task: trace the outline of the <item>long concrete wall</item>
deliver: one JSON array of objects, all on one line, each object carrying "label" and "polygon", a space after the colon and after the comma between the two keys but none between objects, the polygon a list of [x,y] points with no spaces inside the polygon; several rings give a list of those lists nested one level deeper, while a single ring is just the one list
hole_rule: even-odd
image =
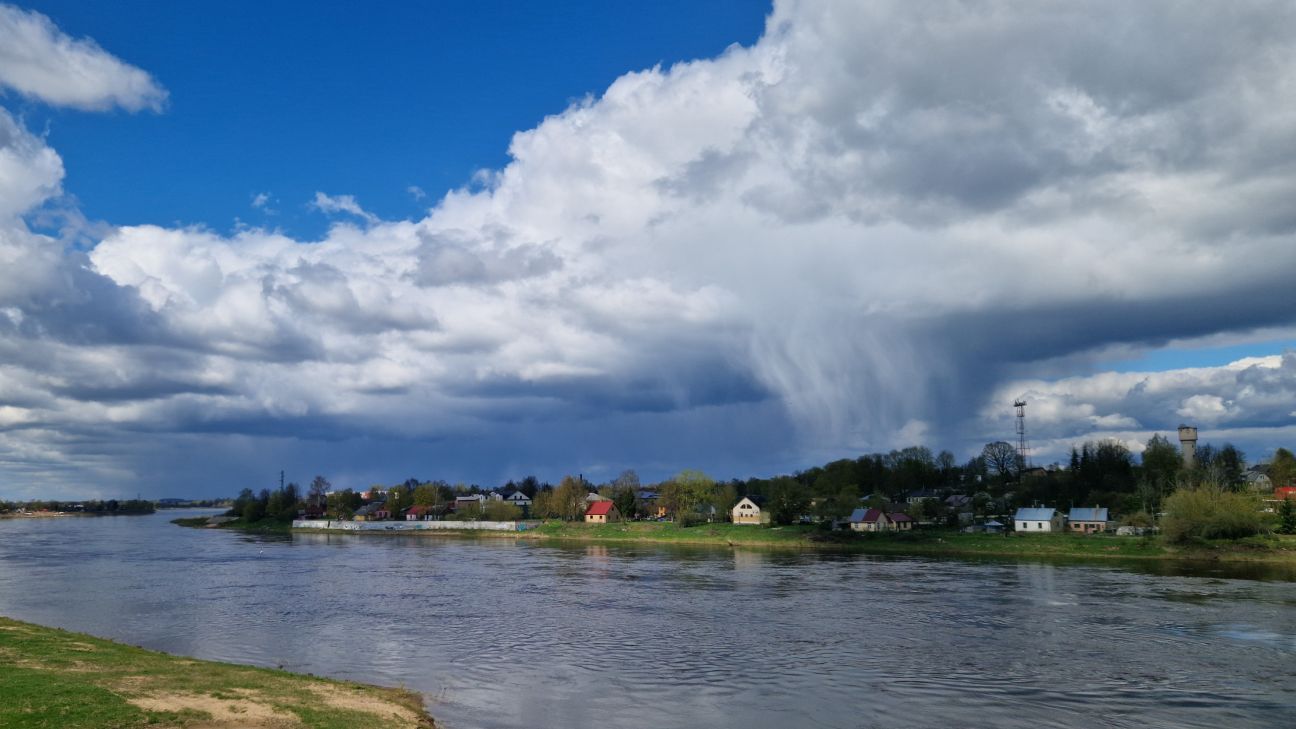
[{"label": "long concrete wall", "polygon": [[301,529],[358,532],[372,531],[377,532],[455,530],[522,531],[528,527],[524,522],[500,521],[382,521],[368,522],[321,520],[293,520],[292,529]]}]

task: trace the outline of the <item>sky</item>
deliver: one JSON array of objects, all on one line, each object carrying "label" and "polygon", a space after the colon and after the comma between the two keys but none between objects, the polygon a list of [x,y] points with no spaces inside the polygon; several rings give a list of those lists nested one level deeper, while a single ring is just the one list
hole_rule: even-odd
[{"label": "sky", "polygon": [[713,2],[332,4],[0,3],[0,498],[210,497],[323,474],[341,488],[428,478],[491,485],[532,473],[552,482],[572,472],[600,482],[632,467],[647,481],[695,467],[720,478],[768,475],[917,443],[971,457],[988,441],[1013,438],[1013,399],[1025,397],[1033,461],[1049,464],[1083,441],[1114,437],[1137,452],[1152,434],[1192,422],[1205,442],[1238,444],[1254,462],[1296,442],[1296,215],[1296,9],[1286,3],[776,2]]}]

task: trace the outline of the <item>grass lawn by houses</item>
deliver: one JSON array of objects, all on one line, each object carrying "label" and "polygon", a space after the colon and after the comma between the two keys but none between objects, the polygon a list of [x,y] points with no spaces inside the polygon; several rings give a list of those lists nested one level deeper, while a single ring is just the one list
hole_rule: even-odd
[{"label": "grass lawn by houses", "polygon": [[1169,545],[1157,537],[1126,537],[1104,534],[968,534],[946,529],[871,533],[831,532],[809,525],[773,527],[719,523],[683,527],[671,522],[629,522],[594,525],[578,523],[550,522],[516,535],[523,538],[628,543],[653,543],[771,547],[824,548],[872,554],[893,555],[1044,557],[1096,559],[1136,559],[1262,561],[1296,563],[1296,537],[1262,536],[1239,540],[1200,541],[1186,546]]},{"label": "grass lawn by houses", "polygon": [[0,726],[10,729],[127,729],[135,727],[182,727],[259,729],[304,727],[324,729],[433,728],[434,724],[424,711],[420,696],[414,692],[318,678],[273,670],[189,659],[141,649],[85,635],[0,618]]}]

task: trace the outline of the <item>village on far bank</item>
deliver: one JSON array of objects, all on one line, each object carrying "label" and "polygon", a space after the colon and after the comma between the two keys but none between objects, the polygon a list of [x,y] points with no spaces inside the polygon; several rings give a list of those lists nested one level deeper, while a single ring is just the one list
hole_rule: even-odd
[{"label": "village on far bank", "polygon": [[1181,425],[1179,447],[1160,434],[1149,440],[1140,459],[1116,441],[1089,442],[1073,450],[1067,466],[1028,467],[1020,451],[1004,441],[987,444],[980,455],[960,466],[948,451],[935,455],[922,446],[840,460],[791,475],[765,479],[717,481],[697,471],[684,471],[658,484],[642,485],[633,470],[597,486],[580,476],[567,476],[556,487],[531,477],[492,488],[410,480],[398,485],[335,490],[324,477],[317,477],[304,495],[294,484],[257,495],[245,488],[224,520],[255,521],[278,514],[297,528],[369,530],[481,529],[526,530],[546,520],[597,525],[621,522],[671,522],[679,526],[724,522],[755,527],[813,523],[821,529],[871,533],[901,533],[919,529],[955,529],[971,533],[1150,535],[1173,525],[1176,538],[1235,538],[1263,532],[1296,532],[1296,457],[1280,448],[1270,463],[1248,467],[1243,454],[1232,445],[1197,447],[1196,428]]}]

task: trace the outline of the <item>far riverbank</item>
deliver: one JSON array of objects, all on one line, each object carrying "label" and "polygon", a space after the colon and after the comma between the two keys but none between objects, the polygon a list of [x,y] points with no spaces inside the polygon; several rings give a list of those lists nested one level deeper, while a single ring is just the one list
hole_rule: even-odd
[{"label": "far riverbank", "polygon": [[[519,531],[487,531],[446,529],[413,532],[400,529],[364,531],[365,534],[427,535],[466,538],[507,538],[527,540],[621,544],[651,544],[806,549],[897,556],[1055,558],[1073,560],[1137,560],[1262,562],[1296,566],[1296,537],[1263,536],[1233,541],[1225,540],[1201,541],[1186,545],[1172,545],[1157,537],[1129,537],[1108,535],[1044,534],[967,534],[951,530],[923,530],[907,533],[878,533],[828,532],[814,526],[763,527],[722,523],[683,527],[671,522],[634,522],[593,525],[579,523],[547,522]],[[341,530],[293,529],[293,533],[345,533]]]}]

